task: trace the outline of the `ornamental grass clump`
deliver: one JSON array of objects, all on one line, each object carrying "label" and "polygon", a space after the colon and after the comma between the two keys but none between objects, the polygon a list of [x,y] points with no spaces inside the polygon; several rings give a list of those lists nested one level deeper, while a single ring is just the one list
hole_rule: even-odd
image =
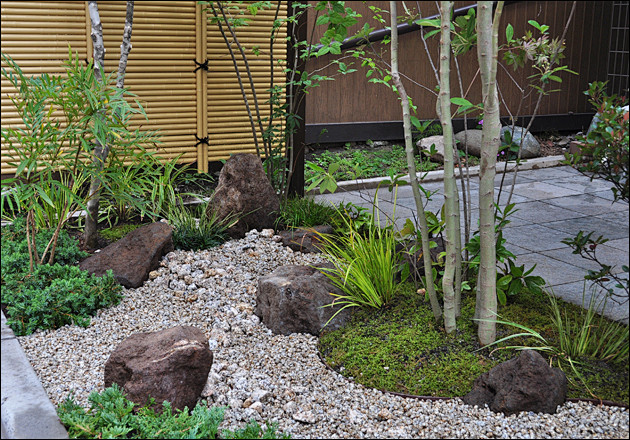
[{"label": "ornamental grass clump", "polygon": [[335,266],[331,268],[319,268],[344,295],[331,294],[336,297],[331,305],[343,305],[333,317],[347,307],[380,308],[391,302],[398,290],[399,283],[396,279],[403,265],[402,255],[396,252],[395,231],[391,228],[382,229],[372,221],[361,233],[352,225],[352,219],[347,216],[341,216],[345,223],[347,234],[336,236],[320,234],[323,246],[323,256]]}]

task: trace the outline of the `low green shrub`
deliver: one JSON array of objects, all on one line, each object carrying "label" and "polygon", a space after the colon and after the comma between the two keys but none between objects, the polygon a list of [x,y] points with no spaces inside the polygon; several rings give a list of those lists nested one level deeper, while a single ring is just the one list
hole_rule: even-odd
[{"label": "low green shrub", "polygon": [[[1,273],[2,283],[4,286],[5,281],[13,277],[22,278],[29,268],[29,256],[25,228],[26,230],[24,217],[17,217],[12,225],[2,227],[1,240]],[[75,264],[90,255],[86,252],[82,251],[79,247],[79,243],[74,238],[70,237],[66,230],[61,230],[56,244],[54,262],[62,265]],[[43,230],[36,234],[36,246],[41,253],[45,248],[53,234],[53,230]],[[5,302],[4,297],[4,287],[3,290],[3,302]]]},{"label": "low green shrub", "polygon": [[[217,438],[218,428],[223,419],[225,409],[221,407],[208,407],[204,400],[190,412],[177,410],[173,413],[170,403],[164,401],[162,413],[157,413],[147,405],[134,412],[134,403],[128,400],[120,388],[115,384],[100,393],[92,392],[89,398],[91,406],[87,412],[69,396],[58,408],[57,412],[61,421],[68,431],[70,438],[119,438],[142,439],[213,439]],[[221,432],[221,438],[238,439],[252,439],[259,438],[270,439],[291,437],[276,433],[277,425],[268,423],[265,431],[253,419],[242,429],[235,431],[225,430]]]},{"label": "low green shrub", "polygon": [[74,324],[84,327],[89,325],[91,316],[99,309],[118,304],[122,297],[119,293],[122,289],[113,276],[111,270],[101,277],[94,276],[76,266],[62,265],[56,263],[52,265],[45,264],[36,266],[32,274],[22,272],[22,276],[10,276],[2,287],[2,302],[7,305],[7,323],[17,335],[28,335],[38,330],[55,329],[67,324]]}]

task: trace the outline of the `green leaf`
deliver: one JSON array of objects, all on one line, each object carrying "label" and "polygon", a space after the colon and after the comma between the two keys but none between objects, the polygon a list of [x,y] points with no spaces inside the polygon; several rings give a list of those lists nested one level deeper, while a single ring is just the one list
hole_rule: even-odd
[{"label": "green leaf", "polygon": [[464,98],[459,97],[455,97],[450,100],[452,104],[464,107],[472,107],[473,105],[471,102]]},{"label": "green leaf", "polygon": [[504,276],[498,279],[496,285],[498,290],[499,289],[503,289],[507,288],[507,287],[512,280],[512,275],[504,275]]},{"label": "green leaf", "polygon": [[503,306],[505,306],[507,302],[507,300],[505,292],[497,287],[497,298],[499,303]]},{"label": "green leaf", "polygon": [[506,40],[509,42],[511,42],[513,38],[514,32],[514,30],[511,24],[508,24],[506,28]]}]

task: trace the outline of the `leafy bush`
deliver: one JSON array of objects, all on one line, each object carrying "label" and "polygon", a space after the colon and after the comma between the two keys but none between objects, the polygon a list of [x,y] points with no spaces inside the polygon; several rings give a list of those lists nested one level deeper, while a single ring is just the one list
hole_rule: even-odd
[{"label": "leafy bush", "polygon": [[586,137],[582,138],[581,152],[574,154],[566,153],[566,162],[582,173],[590,176],[591,180],[597,176],[615,185],[612,189],[615,201],[620,199],[628,202],[630,195],[630,191],[628,179],[629,170],[630,132],[630,113],[621,107],[625,104],[627,107],[627,99],[617,97],[616,95],[608,96],[605,91],[606,83],[594,82],[589,85],[589,90],[583,93],[590,97],[589,101],[592,103],[597,112],[595,125],[590,128]]},{"label": "leafy bush", "polygon": [[111,270],[101,278],[73,266],[50,264],[37,265],[32,274],[23,273],[23,277],[13,276],[8,278],[2,289],[2,300],[7,306],[7,322],[17,335],[28,335],[37,330],[55,329],[67,324],[74,324],[84,327],[89,326],[90,318],[98,309],[118,304],[122,297],[119,293],[122,289],[113,276]]},{"label": "leafy bush", "polygon": [[[91,406],[87,412],[69,396],[57,409],[60,420],[67,428],[70,438],[117,438],[150,439],[168,438],[217,439],[218,428],[224,417],[224,408],[220,407],[209,408],[204,400],[189,413],[187,407],[184,411],[176,410],[174,414],[170,403],[164,401],[162,413],[157,413],[147,405],[134,412],[134,403],[128,400],[119,387],[115,384],[100,393],[92,392],[89,398]],[[278,437],[276,431],[277,425],[268,423],[265,431],[253,420],[244,428],[236,431],[224,430],[221,434],[221,438],[248,439],[261,438],[270,439],[291,437],[285,435]]]}]

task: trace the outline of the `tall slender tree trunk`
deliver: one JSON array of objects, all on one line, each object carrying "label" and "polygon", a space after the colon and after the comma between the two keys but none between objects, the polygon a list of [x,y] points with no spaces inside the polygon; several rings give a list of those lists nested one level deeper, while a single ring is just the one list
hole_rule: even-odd
[{"label": "tall slender tree trunk", "polygon": [[416,207],[421,234],[422,248],[426,282],[426,286],[435,319],[438,320],[442,313],[437,297],[434,285],[432,270],[432,263],[429,245],[429,236],[427,223],[422,199],[417,178],[411,132],[411,125],[409,103],[408,96],[400,78],[398,67],[398,43],[397,20],[397,10],[395,1],[390,1],[391,29],[391,74],[393,82],[399,94],[401,101],[403,116],[403,124],[407,162],[411,185]]},{"label": "tall slender tree trunk", "polygon": [[[97,238],[98,214],[100,201],[101,175],[110,152],[111,147],[107,142],[104,146],[96,140],[92,156],[94,172],[91,179],[89,190],[89,198],[87,202],[87,213],[84,232],[84,247],[89,248],[95,248],[97,244]],[[102,74],[104,67],[104,57],[105,53],[102,24],[100,18],[97,2],[92,0],[87,3],[91,21],[91,36],[93,43],[94,72],[96,78],[99,82],[103,81]],[[123,89],[128,56],[131,49],[131,38],[133,22],[134,1],[128,0],[127,4],[124,30],[116,84],[119,89]]]},{"label": "tall slender tree trunk", "polygon": [[462,250],[456,249],[456,236],[460,234],[457,198],[457,190],[454,172],[453,130],[451,116],[450,89],[450,57],[451,51],[450,20],[453,3],[449,1],[440,1],[441,26],[440,53],[440,88],[439,97],[440,119],[443,131],[444,149],[444,185],[446,241],[446,249],[445,268],[442,283],[444,295],[444,324],[446,333],[450,333],[456,330],[457,304],[455,290],[455,272],[457,261],[456,254]]},{"label": "tall slender tree trunk", "polygon": [[494,212],[494,179],[496,172],[496,158],[500,142],[500,132],[499,105],[496,81],[498,45],[498,26],[504,2],[498,2],[493,23],[492,10],[493,1],[478,2],[477,34],[478,38],[478,57],[482,86],[482,100],[484,107],[484,118],[480,164],[479,205],[480,231],[480,265],[477,286],[477,308],[475,314],[479,319],[478,332],[479,343],[484,346],[496,341],[496,323],[491,321],[496,319],[497,304],[496,285],[496,254]]}]

